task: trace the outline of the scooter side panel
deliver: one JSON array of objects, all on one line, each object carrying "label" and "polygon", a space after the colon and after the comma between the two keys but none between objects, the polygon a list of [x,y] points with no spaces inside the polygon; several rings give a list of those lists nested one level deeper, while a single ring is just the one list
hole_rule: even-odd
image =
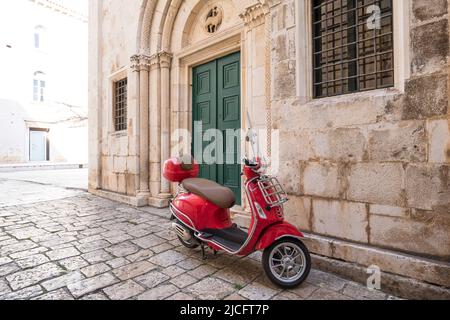
[{"label": "scooter side panel", "polygon": [[263,233],[258,242],[255,248],[257,250],[263,250],[270,246],[279,239],[283,237],[304,238],[304,235],[294,226],[286,222],[282,222],[271,226],[266,229]]},{"label": "scooter side panel", "polygon": [[191,193],[186,193],[180,195],[173,200],[172,204],[181,214],[176,216],[189,226],[193,225],[193,228],[198,231],[201,231],[205,229],[222,229],[231,227],[232,223],[230,218],[229,209],[223,209],[208,201],[198,196]]}]

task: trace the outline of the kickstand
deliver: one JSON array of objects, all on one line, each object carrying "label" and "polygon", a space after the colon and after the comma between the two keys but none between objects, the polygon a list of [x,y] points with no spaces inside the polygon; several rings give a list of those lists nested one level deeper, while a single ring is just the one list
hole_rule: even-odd
[{"label": "kickstand", "polygon": [[202,256],[202,260],[207,260],[207,257],[205,249],[204,244],[201,244]]}]

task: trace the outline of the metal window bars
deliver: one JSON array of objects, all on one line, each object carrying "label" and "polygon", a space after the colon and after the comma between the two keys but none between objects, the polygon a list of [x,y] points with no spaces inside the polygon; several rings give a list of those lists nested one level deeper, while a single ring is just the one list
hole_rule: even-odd
[{"label": "metal window bars", "polygon": [[268,176],[262,176],[257,183],[267,204],[271,208],[284,206],[282,205],[288,201],[287,195],[279,181],[276,177]]},{"label": "metal window bars", "polygon": [[114,123],[115,131],[123,131],[127,129],[127,77],[114,83],[115,90],[114,103]]},{"label": "metal window bars", "polygon": [[[314,64],[313,68],[314,86],[314,97],[319,98],[350,93],[390,87],[394,86],[394,69],[393,36],[394,32],[393,17],[393,0],[313,0],[312,14],[313,18],[313,46]],[[370,22],[374,19],[373,8],[379,8],[379,26],[371,26]]]}]

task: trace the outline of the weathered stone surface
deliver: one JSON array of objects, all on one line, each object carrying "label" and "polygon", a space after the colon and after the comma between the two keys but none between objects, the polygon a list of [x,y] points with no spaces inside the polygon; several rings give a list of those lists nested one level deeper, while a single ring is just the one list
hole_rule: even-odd
[{"label": "weathered stone surface", "polygon": [[192,296],[185,293],[179,292],[168,298],[165,300],[175,300],[182,301],[186,300],[187,301],[191,300],[195,300],[195,297]]},{"label": "weathered stone surface", "polygon": [[386,124],[378,125],[370,130],[369,135],[369,157],[371,161],[378,162],[404,161],[411,162],[424,162],[427,158],[427,141],[425,123],[421,121],[412,122],[408,121],[406,122],[401,122],[394,125],[390,124]]},{"label": "weathered stone surface", "polygon": [[3,294],[4,295],[8,293],[12,291],[11,290],[8,285],[6,281],[1,279],[0,280],[0,298]]},{"label": "weathered stone surface", "polygon": [[444,209],[446,208],[450,208],[450,197],[449,170],[450,166],[424,165],[409,165],[406,170],[406,193],[408,205],[410,207],[419,209],[430,210],[436,209],[440,207]]},{"label": "weathered stone surface", "polygon": [[132,264],[126,265],[115,270],[113,272],[118,278],[122,280],[126,280],[132,278],[134,278],[150,271],[156,268],[156,266],[149,262],[145,261],[140,261],[142,262],[137,262]]},{"label": "weathered stone surface", "polygon": [[274,100],[278,100],[295,96],[296,78],[295,72],[296,70],[295,61],[284,60],[278,63],[274,67],[273,83],[274,95]]},{"label": "weathered stone surface", "polygon": [[65,248],[51,251],[45,253],[52,261],[57,260],[61,260],[67,258],[68,258],[79,255],[81,253],[74,247],[67,247],[69,248]]},{"label": "weathered stone surface", "polygon": [[33,297],[43,294],[44,292],[40,286],[36,285],[36,286],[29,287],[27,288],[12,292],[0,297],[1,300],[28,300]]},{"label": "weathered stone surface", "polygon": [[[446,287],[450,286],[450,266],[445,263],[415,256],[397,253],[398,252],[355,244],[349,244],[343,241],[323,237],[309,234],[305,240],[310,251],[318,255],[331,257],[340,261],[351,261],[360,266],[364,266],[364,270],[362,271],[361,278],[351,278],[357,281],[365,281],[367,278],[366,268],[372,265],[378,265],[382,271],[392,274],[401,274],[407,277],[420,280],[428,283],[432,283]],[[340,264],[329,258],[322,258],[320,259],[329,261],[328,265],[334,264],[335,268],[329,270],[339,272]],[[344,275],[348,276],[356,273],[350,271]],[[318,259],[315,258],[316,264]]]},{"label": "weathered stone surface", "polygon": [[170,285],[162,285],[162,286],[151,289],[138,296],[138,300],[162,300],[174,294],[179,291],[179,289],[173,285],[169,284]]},{"label": "weathered stone surface", "polygon": [[347,194],[347,199],[355,201],[389,205],[402,206],[405,202],[403,191],[404,187],[403,183],[404,177],[404,172],[402,164],[361,164],[363,163],[351,166],[348,180],[349,186]]},{"label": "weathered stone surface", "polygon": [[84,259],[90,263],[95,263],[104,262],[113,259],[114,257],[105,251],[103,250],[96,250],[98,251],[93,251],[86,254],[83,254],[82,257]]},{"label": "weathered stone surface", "polygon": [[34,267],[45,263],[49,262],[49,260],[46,256],[41,254],[37,254],[23,259],[17,260],[17,264],[23,269]]},{"label": "weathered stone surface", "polygon": [[411,30],[411,41],[413,56],[412,61],[413,71],[418,72],[430,72],[441,69],[443,64],[445,63],[449,54],[449,48],[448,29],[449,31],[448,19],[444,19],[442,20],[434,21],[429,23],[417,26]]},{"label": "weathered stone surface", "polygon": [[20,270],[20,267],[14,262],[10,262],[12,263],[3,264],[5,265],[0,266],[0,277],[2,277],[10,274],[19,270]]},{"label": "weathered stone surface", "polygon": [[14,253],[20,252],[34,248],[38,246],[37,244],[29,240],[25,240],[18,243],[16,243],[4,246],[0,248],[0,256],[6,256],[11,254]]},{"label": "weathered stone surface", "polygon": [[239,286],[243,286],[249,283],[257,278],[261,273],[261,266],[248,260],[248,263],[243,263],[232,265],[221,270],[215,273],[214,277],[218,278]]},{"label": "weathered stone surface", "polygon": [[200,279],[212,274],[216,272],[217,270],[218,269],[214,267],[209,265],[203,265],[193,270],[188,272],[191,275],[195,277]]},{"label": "weathered stone surface", "polygon": [[438,17],[443,15],[448,12],[448,5],[446,0],[414,0],[413,3],[413,11],[414,15],[417,20],[422,21]]},{"label": "weathered stone surface", "polygon": [[239,290],[238,294],[250,300],[268,300],[275,296],[279,291],[273,289],[265,286],[257,282],[254,282],[244,287],[243,289]]},{"label": "weathered stone surface", "polygon": [[197,282],[197,283],[186,288],[186,291],[194,295],[199,299],[205,300],[209,300],[222,299],[231,294],[234,290],[231,284],[228,283],[213,277],[209,277]]},{"label": "weathered stone surface", "polygon": [[301,166],[300,162],[296,161],[284,161],[279,164],[279,168],[277,176],[283,183],[284,188],[287,193],[295,195],[299,195],[303,194],[303,191],[301,183]]},{"label": "weathered stone surface", "polygon": [[389,206],[379,205],[373,204],[375,205],[370,205],[370,210],[369,210],[371,214],[378,215],[396,217],[407,217],[409,213],[409,210],[405,208]]},{"label": "weathered stone surface", "polygon": [[299,286],[299,287],[292,289],[291,288],[288,292],[296,295],[302,298],[302,299],[306,299],[314,293],[318,288],[318,287],[314,285],[309,282],[304,282],[304,283]]},{"label": "weathered stone surface", "polygon": [[170,280],[170,282],[179,288],[184,288],[198,281],[197,279],[187,274],[183,274]]},{"label": "weathered stone surface", "polygon": [[117,284],[110,287],[106,288],[103,290],[108,297],[113,300],[122,300],[131,298],[138,295],[144,291],[146,290],[141,286],[135,282],[131,280],[128,280],[128,281]]},{"label": "weathered stone surface", "polygon": [[12,259],[8,257],[0,257],[0,266],[7,264],[13,261],[12,260]]},{"label": "weathered stone surface", "polygon": [[348,297],[335,291],[323,288],[320,288],[311,295],[307,300],[350,300],[352,299]]},{"label": "weathered stone surface", "polygon": [[176,265],[186,270],[192,270],[203,264],[203,261],[201,261],[197,259],[191,258],[187,258],[187,259],[180,262]]},{"label": "weathered stone surface", "polygon": [[368,224],[366,205],[361,203],[354,203],[342,201],[320,200],[313,200],[313,217],[312,230],[317,233],[330,236],[366,243],[368,242],[368,236],[367,232]]},{"label": "weathered stone surface", "polygon": [[167,267],[176,264],[181,261],[187,258],[185,256],[178,252],[173,250],[170,250],[163,253],[157,255],[151,258],[149,261],[155,264],[159,265],[163,267]]},{"label": "weathered stone surface", "polygon": [[[307,161],[313,158],[314,154],[310,143],[311,135],[309,131],[305,130],[300,131],[298,130],[288,130],[290,131],[282,130],[285,128],[279,128],[280,130],[279,142],[277,148],[279,149],[280,159],[286,160],[290,160],[295,159],[298,161]],[[295,148],[291,147],[295,145]]]},{"label": "weathered stone surface", "polygon": [[82,268],[81,271],[85,276],[89,278],[106,272],[110,270],[111,268],[107,265],[104,263],[100,263],[92,265]]},{"label": "weathered stone surface", "polygon": [[34,227],[27,227],[23,228],[19,228],[7,232],[11,235],[20,240],[30,239],[31,238],[35,237],[48,236],[50,233],[42,229],[41,229]]},{"label": "weathered stone surface", "polygon": [[[147,249],[143,250],[140,250],[137,252],[133,254],[126,256],[126,259],[131,262],[135,262],[145,260],[147,260],[154,255],[154,254],[153,250]],[[172,248],[172,246],[169,247]],[[164,251],[166,250],[161,250]]]},{"label": "weathered stone surface", "polygon": [[405,251],[420,253],[426,255],[438,256],[450,258],[450,233],[448,232],[450,225],[450,219],[448,216],[425,213],[408,219],[380,216],[371,216],[370,221],[370,242],[375,245],[397,249]]},{"label": "weathered stone surface", "polygon": [[101,239],[100,240],[88,242],[77,246],[78,250],[79,250],[84,253],[89,253],[95,251],[99,251],[97,250],[105,248],[111,245],[110,244],[108,241]]},{"label": "weathered stone surface", "polygon": [[450,163],[450,120],[432,120],[427,122],[427,131],[429,139],[429,144],[428,161],[432,163]]},{"label": "weathered stone surface", "polygon": [[59,265],[60,265],[65,269],[71,271],[77,270],[82,268],[88,265],[89,263],[81,257],[79,256],[75,257],[73,257],[65,259],[58,261]]},{"label": "weathered stone surface", "polygon": [[144,249],[153,248],[151,247],[157,246],[165,242],[164,239],[161,238],[154,235],[148,235],[148,236],[131,241]]},{"label": "weathered stone surface", "polygon": [[64,273],[64,270],[60,267],[52,263],[48,263],[43,265],[30,269],[24,271],[20,271],[6,277],[12,289],[15,290],[21,289],[38,283],[43,280],[58,276]]},{"label": "weathered stone surface", "polygon": [[312,146],[316,159],[337,161],[344,162],[353,162],[362,161],[364,157],[366,144],[366,139],[360,128],[337,128],[321,132],[316,132],[312,138]]},{"label": "weathered stone surface", "polygon": [[51,300],[66,301],[70,300],[74,300],[74,299],[68,292],[63,289],[58,289],[60,290],[55,291],[33,298],[33,300],[47,300],[47,301]]},{"label": "weathered stone surface", "polygon": [[148,273],[138,277],[135,280],[148,288],[153,288],[166,281],[171,278],[170,277],[158,271],[152,271]]},{"label": "weathered stone surface", "polygon": [[426,76],[409,80],[406,84],[406,96],[403,117],[404,120],[419,119],[425,119],[436,116],[446,115],[448,108],[448,97],[447,92],[448,82],[446,74],[442,75],[436,75]]},{"label": "weathered stone surface", "polygon": [[340,194],[340,187],[339,170],[337,165],[328,163],[309,163],[304,170],[303,178],[304,188],[304,192],[306,195],[323,197],[328,198],[338,198]]},{"label": "weathered stone surface", "polygon": [[91,292],[104,288],[113,284],[117,283],[118,281],[114,276],[108,273],[103,274],[92,278],[86,279],[76,283],[69,284],[68,287],[71,293],[75,298],[79,298]]},{"label": "weathered stone surface", "polygon": [[47,291],[51,291],[65,287],[71,284],[79,282],[85,278],[80,272],[76,271],[69,273],[59,277],[48,280],[43,282],[42,285]]},{"label": "weathered stone surface", "polygon": [[365,287],[359,284],[353,283],[348,283],[345,287],[342,293],[345,295],[357,300],[386,300],[387,296],[386,294],[380,291],[376,290],[369,290]]},{"label": "weathered stone surface", "polygon": [[105,249],[107,251],[113,255],[117,257],[122,257],[135,253],[139,250],[139,247],[129,242],[124,242],[119,244],[118,244]]}]

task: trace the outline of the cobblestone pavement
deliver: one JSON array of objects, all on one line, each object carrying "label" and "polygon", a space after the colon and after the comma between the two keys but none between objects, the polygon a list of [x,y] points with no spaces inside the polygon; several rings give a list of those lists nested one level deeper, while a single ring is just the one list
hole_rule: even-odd
[{"label": "cobblestone pavement", "polygon": [[364,287],[331,274],[313,270],[307,282],[295,290],[282,290],[268,282],[263,274],[259,253],[242,259],[224,254],[210,255],[206,261],[202,260],[199,250],[190,250],[181,246],[177,238],[169,229],[168,211],[149,208],[137,209],[83,193],[63,199],[0,207],[0,300],[19,299],[84,299],[88,300],[119,299],[289,299],[394,299],[383,293],[370,291]]}]

